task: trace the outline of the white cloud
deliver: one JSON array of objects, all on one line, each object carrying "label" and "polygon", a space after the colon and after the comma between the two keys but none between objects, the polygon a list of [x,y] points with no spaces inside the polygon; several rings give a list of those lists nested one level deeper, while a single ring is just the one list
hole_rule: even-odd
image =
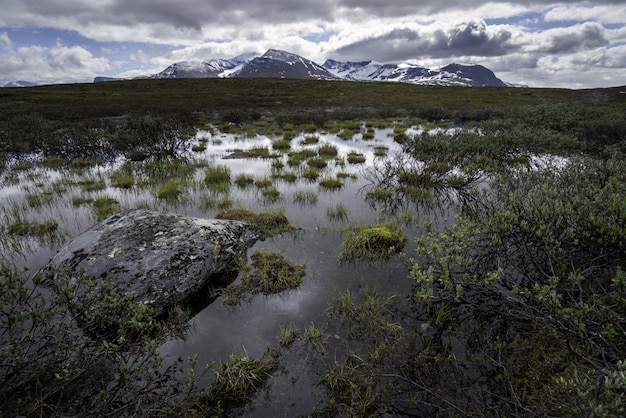
[{"label": "white cloud", "polygon": [[0,48],[5,49],[10,49],[12,48],[12,44],[7,32],[4,32],[0,33]]},{"label": "white cloud", "polygon": [[557,6],[549,10],[544,16],[544,20],[548,22],[569,21],[594,21],[606,24],[623,24],[626,16],[626,5],[620,4],[614,6],[602,5],[576,4],[575,5]]},{"label": "white cloud", "polygon": [[114,65],[105,58],[94,57],[90,52],[83,48],[76,46],[68,47],[61,45],[57,45],[51,48],[47,48],[40,46],[30,46],[17,48],[4,55],[0,63],[0,74],[10,74],[11,78],[0,79],[2,86],[10,81],[20,80],[35,81],[40,83],[69,82],[82,82],[91,81],[95,75],[103,73],[112,69]]}]

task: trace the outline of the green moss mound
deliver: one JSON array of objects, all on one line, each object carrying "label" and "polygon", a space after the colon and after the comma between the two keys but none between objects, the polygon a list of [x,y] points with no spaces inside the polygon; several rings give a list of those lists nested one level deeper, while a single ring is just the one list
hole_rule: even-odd
[{"label": "green moss mound", "polygon": [[354,261],[359,259],[373,261],[390,258],[391,255],[400,252],[404,247],[407,238],[404,232],[400,227],[392,225],[377,225],[368,227],[359,227],[346,233],[339,258],[342,261]]}]

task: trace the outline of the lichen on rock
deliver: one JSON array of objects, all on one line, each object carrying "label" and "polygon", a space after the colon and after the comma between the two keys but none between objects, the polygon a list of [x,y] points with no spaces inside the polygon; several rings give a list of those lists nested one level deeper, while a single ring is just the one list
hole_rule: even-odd
[{"label": "lichen on rock", "polygon": [[[193,218],[177,214],[142,210],[136,210],[121,214],[114,215],[95,225],[63,247],[36,276],[44,283],[53,284],[59,274],[86,275],[95,286],[87,290],[78,280],[69,280],[77,285],[73,290],[79,298],[82,292],[91,292],[89,296],[99,289],[105,289],[123,295],[132,295],[134,302],[150,306],[155,316],[163,315],[169,307],[183,302],[193,296],[217,277],[238,270],[247,251],[263,235],[259,230],[244,222],[231,220]],[[90,308],[108,311],[104,299],[101,306]]]}]

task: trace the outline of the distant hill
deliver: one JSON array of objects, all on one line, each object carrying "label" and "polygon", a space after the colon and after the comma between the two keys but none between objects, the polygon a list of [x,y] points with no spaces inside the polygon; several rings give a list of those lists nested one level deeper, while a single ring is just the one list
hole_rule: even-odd
[{"label": "distant hill", "polygon": [[18,81],[10,82],[4,85],[4,87],[8,88],[17,87],[30,87],[38,85],[39,84],[27,81],[20,81],[22,80]]}]

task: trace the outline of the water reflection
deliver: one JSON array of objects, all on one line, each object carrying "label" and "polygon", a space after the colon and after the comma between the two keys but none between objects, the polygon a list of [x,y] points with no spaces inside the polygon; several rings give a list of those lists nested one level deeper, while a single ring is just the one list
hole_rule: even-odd
[{"label": "water reflection", "polygon": [[[245,352],[254,357],[261,357],[268,345],[276,345],[280,325],[292,321],[302,328],[313,322],[322,324],[328,321],[324,313],[338,289],[357,288],[365,281],[379,282],[386,290],[405,290],[410,286],[406,264],[397,256],[375,265],[364,263],[343,264],[337,261],[342,242],[341,230],[346,226],[384,222],[399,215],[400,209],[411,215],[403,223],[410,238],[419,232],[413,227],[419,217],[429,217],[446,223],[452,213],[447,209],[435,214],[417,199],[407,206],[405,197],[398,195],[398,184],[375,182],[372,177],[373,169],[387,161],[393,161],[403,150],[393,139],[392,129],[378,129],[373,138],[365,141],[359,133],[348,141],[328,133],[316,133],[318,144],[302,145],[305,135],[298,135],[292,141],[291,152],[305,149],[318,150],[324,143],[337,147],[338,157],[329,159],[327,168],[322,169],[320,178],[336,176],[340,172],[347,175],[341,188],[329,190],[322,189],[317,182],[298,177],[293,183],[278,180],[274,182],[281,194],[281,200],[269,203],[260,198],[258,187],[242,188],[233,184],[226,190],[209,190],[203,182],[205,166],[222,165],[229,168],[232,180],[241,173],[258,177],[271,175],[273,162],[278,159],[287,162],[287,152],[276,158],[224,159],[238,149],[246,150],[255,147],[271,147],[275,139],[262,135],[251,138],[199,130],[196,139],[206,141],[206,149],[200,152],[187,152],[188,164],[197,164],[186,178],[187,187],[179,198],[172,200],[160,199],[154,194],[160,183],[153,180],[161,166],[150,166],[148,162],[127,163],[120,160],[77,171],[53,169],[17,173],[18,178],[0,189],[3,215],[6,225],[17,216],[27,220],[56,219],[66,241],[80,234],[96,222],[96,217],[89,204],[77,204],[77,197],[92,199],[107,195],[118,201],[120,211],[140,206],[201,217],[213,217],[219,208],[207,202],[228,198],[233,204],[258,211],[284,207],[286,217],[301,229],[295,236],[285,235],[257,243],[250,252],[267,247],[298,263],[306,263],[306,276],[300,288],[277,295],[257,296],[249,303],[243,303],[234,307],[225,306],[220,298],[195,314],[188,333],[182,338],[168,341],[160,350],[173,359],[198,355],[200,365],[226,359],[231,352]],[[59,247],[62,241],[44,242],[32,241],[28,251],[13,247],[6,237],[0,242],[3,258],[36,271],[46,263]],[[115,187],[110,177],[112,172],[127,169],[135,176],[133,188]],[[348,208],[347,220],[340,222],[328,218],[325,209],[340,203]],[[54,194],[50,201],[40,205],[32,205],[27,202],[27,193],[44,193],[48,191]],[[373,188],[383,188],[394,196],[395,202],[369,199],[367,192]],[[303,190],[318,195],[317,203],[305,205],[295,203],[294,196]],[[284,387],[282,398],[273,401],[284,404],[281,410],[294,412],[289,405],[294,394]],[[365,163],[351,164],[345,161],[346,154],[355,151],[364,155]],[[93,179],[99,179],[104,186],[87,191],[85,184]],[[387,149],[387,157],[376,156],[376,147]],[[302,380],[291,387],[302,389],[302,382],[311,378],[302,373]],[[411,254],[414,248],[410,239],[404,252]],[[168,171],[162,171],[163,181],[167,180]],[[293,171],[300,173],[298,166]]]}]

